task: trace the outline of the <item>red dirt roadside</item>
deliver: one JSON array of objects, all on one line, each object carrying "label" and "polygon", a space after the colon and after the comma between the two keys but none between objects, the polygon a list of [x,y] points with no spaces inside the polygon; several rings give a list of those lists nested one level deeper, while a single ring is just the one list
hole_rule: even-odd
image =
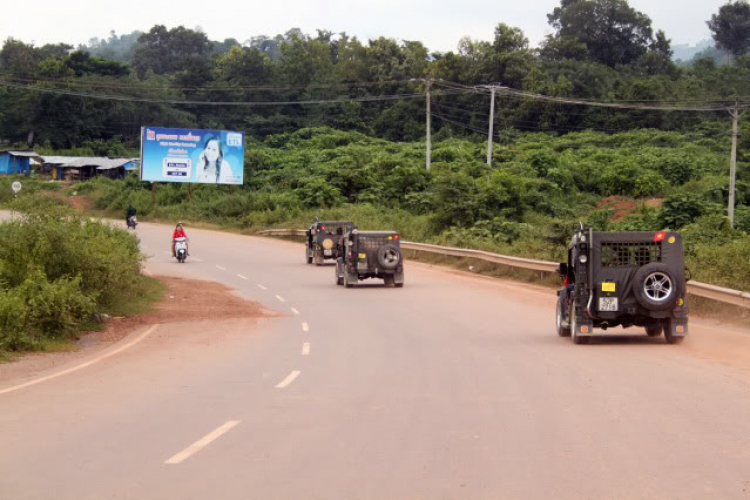
[{"label": "red dirt roadside", "polygon": [[[85,333],[76,343],[73,350],[65,352],[52,352],[30,353],[8,363],[0,364],[0,381],[12,380],[34,376],[40,372],[55,368],[79,359],[88,357],[122,339],[132,332],[154,324],[161,324],[200,321],[207,321],[219,323],[226,320],[267,318],[280,315],[265,309],[257,303],[245,300],[235,295],[231,289],[217,283],[171,277],[155,276],[167,286],[164,300],[157,305],[154,311],[141,315],[125,318],[110,318],[102,331]],[[212,330],[221,331],[220,327]]]}]

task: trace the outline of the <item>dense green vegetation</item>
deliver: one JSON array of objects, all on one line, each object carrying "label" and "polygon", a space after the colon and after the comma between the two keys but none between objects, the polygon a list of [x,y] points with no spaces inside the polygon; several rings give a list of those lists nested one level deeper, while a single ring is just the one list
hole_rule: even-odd
[{"label": "dense green vegetation", "polygon": [[140,275],[141,258],[136,237],[125,231],[100,222],[94,222],[49,198],[42,198],[38,192],[28,191],[10,206],[17,211],[13,219],[0,223],[0,357],[11,351],[44,349],[51,341],[60,341],[70,339],[85,325],[90,325],[97,313],[120,311],[124,303],[152,288]]},{"label": "dense green vegetation", "polygon": [[[750,8],[744,0],[723,7],[710,20],[716,44],[726,48],[730,64],[719,64],[709,55],[684,68],[674,65],[669,35],[655,28],[647,14],[636,10],[624,0],[562,0],[547,18],[552,33],[538,48],[532,48],[521,29],[500,23],[483,41],[465,38],[457,42],[457,51],[434,53],[420,42],[379,38],[366,41],[321,29],[312,36],[295,29],[278,36],[253,36],[241,43],[234,39],[213,42],[202,32],[180,27],[153,26],[150,30],[98,40],[76,50],[62,43],[37,47],[12,38],[5,41],[0,54],[0,141],[61,149],[81,148],[85,142],[120,138],[127,146],[137,148],[138,133],[142,125],[164,125],[245,130],[248,136],[259,138],[313,126],[328,126],[393,141],[421,141],[425,134],[424,105],[425,79],[433,78],[434,131],[468,136],[488,128],[488,93],[455,92],[455,85],[471,87],[496,82],[518,90],[554,96],[592,99],[609,102],[730,103],[750,95],[750,56],[745,55]],[[573,107],[503,95],[499,101],[495,130],[548,131],[562,133],[586,129],[619,132],[641,127],[687,132],[705,122],[727,121],[724,113],[674,113]],[[295,104],[313,100],[343,100],[333,104]],[[378,100],[379,96],[412,95],[392,100]],[[99,100],[78,96],[97,94]],[[261,105],[281,101],[287,105]]]},{"label": "dense green vegetation", "polygon": [[[599,229],[626,230],[679,229],[686,235],[690,266],[696,279],[750,290],[750,163],[739,164],[737,229],[732,231],[725,216],[728,189],[727,156],[729,140],[721,129],[708,127],[688,134],[647,130],[612,135],[592,132],[571,133],[561,137],[546,133],[521,134],[495,147],[493,167],[485,163],[486,145],[456,137],[434,144],[432,171],[425,170],[424,143],[394,143],[356,133],[319,128],[272,136],[247,148],[244,187],[194,185],[190,201],[187,186],[160,184],[156,190],[156,207],[152,211],[150,187],[133,176],[121,181],[98,179],[69,188],[93,197],[97,207],[121,217],[130,202],[138,208],[140,214],[159,218],[212,222],[250,231],[272,227],[306,227],[314,217],[355,220],[361,228],[393,228],[401,231],[406,239],[468,247],[552,260],[560,259],[575,223],[585,221]],[[630,209],[621,214],[611,204],[627,200]]]},{"label": "dense green vegetation", "polygon": [[[455,52],[434,53],[418,41],[366,40],[322,30],[311,36],[294,29],[282,35],[213,41],[197,30],[156,26],[147,31],[100,40],[78,50],[62,44],[37,47],[9,38],[0,51],[0,142],[35,147],[39,152],[123,156],[135,154],[141,125],[187,126],[245,131],[248,137],[245,180],[243,187],[195,186],[189,202],[187,186],[158,185],[156,208],[151,209],[149,188],[133,176],[123,181],[95,180],[73,188],[94,198],[99,208],[121,215],[130,202],[145,216],[219,223],[250,231],[275,226],[304,227],[315,216],[353,219],[363,228],[398,228],[407,239],[466,246],[553,260],[560,258],[573,224],[582,219],[601,229],[679,229],[685,233],[690,266],[696,279],[750,290],[750,126],[742,120],[738,175],[736,229],[730,228],[724,215],[728,201],[728,164],[731,136],[727,105],[750,106],[750,61],[748,35],[750,8],[745,0],[732,1],[707,20],[718,48],[684,67],[673,64],[670,38],[625,0],[563,0],[546,18],[552,32],[538,48],[531,47],[522,30],[500,23],[486,41],[463,38]],[[528,97],[528,93],[643,107],[647,105],[716,107],[717,111],[683,111],[582,106]],[[527,94],[500,91],[496,102],[494,162],[485,165],[486,131],[489,125],[489,92],[477,86],[495,82]],[[425,171],[425,91],[432,86],[433,169]]]}]

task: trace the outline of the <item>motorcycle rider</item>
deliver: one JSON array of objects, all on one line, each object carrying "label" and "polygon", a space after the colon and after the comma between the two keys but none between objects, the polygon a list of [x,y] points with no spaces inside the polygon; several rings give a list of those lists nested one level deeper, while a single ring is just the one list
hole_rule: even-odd
[{"label": "motorcycle rider", "polygon": [[131,203],[126,210],[126,223],[129,227],[129,222],[131,217],[135,217],[137,215],[137,211],[135,207],[133,207]]},{"label": "motorcycle rider", "polygon": [[[173,233],[172,244],[172,253],[173,257],[176,257],[175,246],[177,238],[181,237],[188,238],[184,230],[182,222],[178,222]],[[189,255],[188,247],[186,242],[186,254]]]}]

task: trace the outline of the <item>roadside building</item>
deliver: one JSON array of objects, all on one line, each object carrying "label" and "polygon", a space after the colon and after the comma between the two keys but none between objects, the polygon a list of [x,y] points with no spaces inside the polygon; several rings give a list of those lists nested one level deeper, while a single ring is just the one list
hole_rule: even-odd
[{"label": "roadside building", "polygon": [[25,174],[29,174],[31,171],[31,160],[41,158],[38,154],[33,151],[7,151],[0,151],[0,175]]},{"label": "roadside building", "polygon": [[75,181],[86,180],[100,175],[115,179],[124,178],[128,171],[139,168],[140,163],[138,158],[80,157],[52,156],[46,156],[42,158],[44,163],[43,170],[51,175],[53,179]]}]

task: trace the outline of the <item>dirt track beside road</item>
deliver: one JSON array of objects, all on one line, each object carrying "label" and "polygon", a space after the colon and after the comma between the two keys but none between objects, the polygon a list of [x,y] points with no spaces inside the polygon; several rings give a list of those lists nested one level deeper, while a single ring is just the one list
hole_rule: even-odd
[{"label": "dirt track beside road", "polygon": [[9,363],[0,364],[0,381],[20,379],[34,376],[39,373],[86,358],[119,341],[131,333],[151,325],[208,320],[217,325],[210,325],[212,330],[221,331],[219,323],[226,320],[276,317],[279,314],[265,309],[257,303],[245,300],[235,295],[231,289],[218,283],[173,277],[155,276],[167,286],[164,300],[157,304],[154,311],[144,314],[126,318],[112,318],[108,320],[102,331],[88,332],[83,334],[70,351],[29,353]]}]

